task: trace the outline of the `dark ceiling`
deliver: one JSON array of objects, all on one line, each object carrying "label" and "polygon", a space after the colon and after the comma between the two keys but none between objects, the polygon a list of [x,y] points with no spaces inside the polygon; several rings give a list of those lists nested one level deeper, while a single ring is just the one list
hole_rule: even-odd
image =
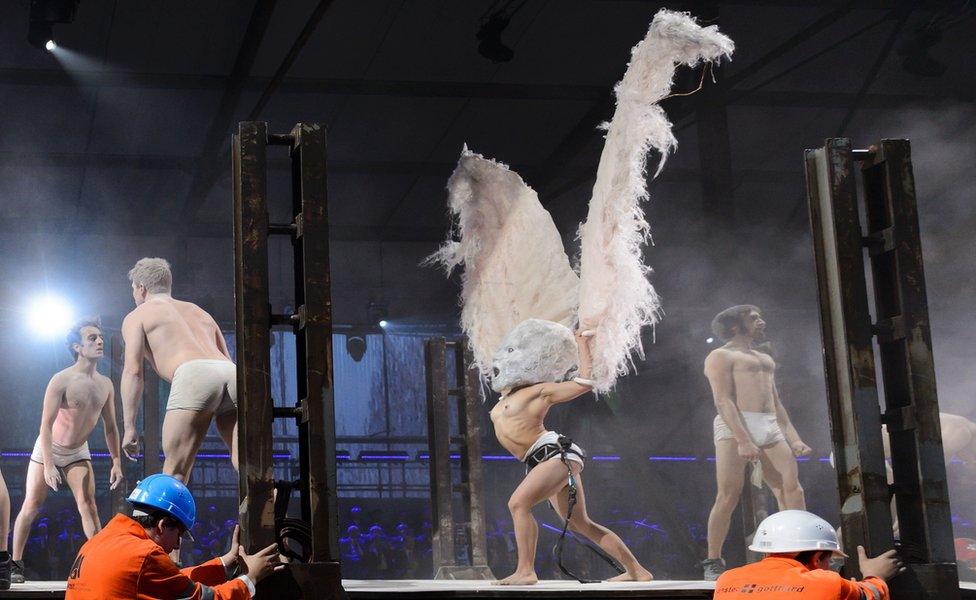
[{"label": "dark ceiling", "polygon": [[[661,3],[636,0],[374,0],[200,1],[81,0],[75,23],[56,27],[57,55],[27,45],[28,0],[7,0],[0,8],[0,221],[7,279],[23,287],[40,272],[49,280],[79,277],[78,261],[86,262],[85,277],[112,287],[111,293],[78,292],[91,303],[121,311],[128,300],[118,291],[128,265],[144,253],[172,256],[182,282],[193,281],[229,318],[231,213],[228,143],[238,120],[267,120],[281,133],[299,121],[325,123],[329,137],[329,186],[337,293],[358,307],[376,296],[392,304],[399,295],[452,312],[454,291],[436,273],[411,270],[446,232],[444,184],[463,144],[513,165],[538,192],[569,240],[583,212],[602,143],[596,126],[611,115],[610,92]],[[972,2],[739,1],[667,3],[716,24],[736,41],[736,53],[699,95],[665,101],[681,143],[661,178],[652,185],[656,269],[667,274],[670,260],[706,246],[723,224],[739,234],[768,240],[757,256],[791,256],[808,268],[809,251],[791,249],[806,229],[801,152],[831,136],[848,135],[865,144],[878,137],[915,136],[916,155],[933,169],[917,175],[936,186],[959,175],[968,200],[975,181],[932,149],[951,147],[956,159],[975,153],[976,19]],[[485,16],[503,7],[516,12],[500,39],[515,51],[511,62],[495,63],[479,54],[476,34]],[[976,231],[971,211],[956,201],[953,231]],[[932,247],[968,252],[970,235],[950,235]],[[683,73],[677,86],[689,89],[697,85],[699,73]],[[789,265],[771,281],[790,288]],[[284,178],[271,191],[277,198],[288,192]],[[959,182],[955,181],[944,197],[959,198]],[[702,190],[718,181],[718,196]],[[681,285],[696,286],[684,273]],[[283,155],[274,166],[284,174]]]}]

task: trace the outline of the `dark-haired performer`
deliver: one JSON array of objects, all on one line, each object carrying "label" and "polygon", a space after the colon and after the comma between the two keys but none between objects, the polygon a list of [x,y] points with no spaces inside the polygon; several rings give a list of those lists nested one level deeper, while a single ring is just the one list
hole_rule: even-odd
[{"label": "dark-haired performer", "polygon": [[97,362],[103,355],[103,336],[98,319],[86,319],[73,326],[67,337],[68,349],[76,361],[73,365],[55,374],[50,381],[44,394],[40,431],[31,456],[27,472],[25,498],[14,525],[12,556],[13,562],[11,579],[13,583],[24,583],[23,551],[31,528],[47,496],[48,487],[57,491],[59,484],[66,483],[73,493],[86,537],[90,538],[101,529],[95,497],[96,486],[87,439],[101,416],[107,446],[111,456],[110,486],[113,490],[123,479],[120,460],[120,442],[116,423],[113,386],[111,380],[96,371]]},{"label": "dark-haired performer", "polygon": [[808,454],[811,450],[800,438],[780,401],[775,384],[775,363],[771,356],[758,350],[755,345],[764,339],[765,323],[758,308],[749,304],[724,309],[712,321],[713,333],[727,343],[709,354],[705,361],[704,372],[709,381],[718,413],[713,423],[716,454],[717,495],[709,516],[707,533],[708,555],[703,564],[705,580],[716,580],[726,566],[721,555],[732,512],[738,504],[743,484],[746,464],[753,461],[761,462],[764,479],[776,498],[780,510],[805,510],[804,492],[799,482],[795,457]]}]

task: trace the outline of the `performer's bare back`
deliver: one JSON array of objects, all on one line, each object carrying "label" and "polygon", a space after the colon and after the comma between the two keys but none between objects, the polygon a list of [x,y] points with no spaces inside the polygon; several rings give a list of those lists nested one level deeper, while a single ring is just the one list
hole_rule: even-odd
[{"label": "performer's bare back", "polygon": [[167,296],[154,295],[130,312],[123,324],[123,330],[140,328],[145,335],[144,355],[162,379],[171,381],[177,368],[188,361],[200,359],[221,360],[229,361],[223,336],[215,320],[205,311],[193,303],[177,300]]},{"label": "performer's bare back", "polygon": [[494,425],[495,434],[500,444],[514,456],[521,460],[532,445],[545,430],[544,419],[552,404],[540,393],[544,384],[535,384],[517,390],[502,396],[489,413]]},{"label": "performer's bare back", "polygon": [[54,374],[48,388],[57,391],[61,396],[59,408],[52,429],[52,442],[66,448],[77,448],[84,444],[87,440],[102,414],[103,407],[113,392],[111,380],[97,372],[90,374],[82,373],[73,366]]}]

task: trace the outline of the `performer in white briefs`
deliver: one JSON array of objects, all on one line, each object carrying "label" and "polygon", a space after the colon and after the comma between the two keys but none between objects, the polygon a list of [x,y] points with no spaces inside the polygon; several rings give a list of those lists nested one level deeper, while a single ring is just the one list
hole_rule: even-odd
[{"label": "performer in white briefs", "polygon": [[75,360],[74,365],[54,375],[45,391],[39,435],[35,443],[27,471],[25,497],[14,526],[11,579],[13,583],[24,583],[23,552],[33,523],[37,517],[50,489],[57,490],[60,484],[66,483],[71,490],[77,505],[85,535],[90,538],[101,529],[95,496],[96,486],[87,439],[101,417],[106,443],[111,457],[110,486],[113,490],[122,480],[118,433],[115,412],[114,388],[110,379],[96,371],[97,362],[103,356],[104,342],[98,319],[86,319],[74,325],[67,336],[68,348]]},{"label": "performer in white briefs", "polygon": [[713,333],[727,344],[709,353],[705,361],[704,371],[710,383],[718,413],[713,423],[716,458],[717,495],[708,520],[708,557],[702,562],[705,580],[715,580],[726,569],[721,550],[729,528],[731,515],[739,501],[747,462],[757,462],[761,465],[763,477],[775,496],[780,510],[792,509],[805,510],[804,491],[798,480],[796,457],[808,454],[811,450],[800,438],[779,398],[775,383],[775,363],[772,357],[755,346],[764,339],[766,324],[755,305],[732,306],[717,315],[712,322]]},{"label": "performer in white briefs", "polygon": [[162,258],[142,258],[129,272],[136,308],[125,317],[122,326],[125,354],[121,385],[124,431],[122,448],[128,457],[133,459],[140,448],[135,424],[144,385],[143,361],[148,361],[160,377],[172,383],[162,430],[162,444],[165,457],[163,472],[188,483],[197,452],[212,421],[230,451],[232,464],[237,469],[236,369],[219,326],[209,314],[193,303],[177,300],[171,296],[172,276],[169,263]]}]

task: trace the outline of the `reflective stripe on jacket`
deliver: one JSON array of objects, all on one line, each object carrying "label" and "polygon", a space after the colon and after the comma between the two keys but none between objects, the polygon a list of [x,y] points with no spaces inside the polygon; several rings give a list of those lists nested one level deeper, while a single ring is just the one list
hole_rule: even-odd
[{"label": "reflective stripe on jacket", "polygon": [[782,600],[890,600],[887,584],[881,578],[871,577],[855,582],[845,579],[836,572],[822,569],[811,570],[799,562],[790,558],[771,556],[758,562],[724,572],[716,582],[714,600],[743,599],[747,593],[749,600],[777,599]]},{"label": "reflective stripe on jacket", "polygon": [[226,571],[220,559],[216,558],[201,565],[180,570],[158,544],[149,538],[145,530],[139,523],[119,513],[105,527],[82,546],[68,576],[66,600],[108,600],[123,599],[146,600],[250,600],[250,595],[247,586],[240,578],[228,581]]}]

